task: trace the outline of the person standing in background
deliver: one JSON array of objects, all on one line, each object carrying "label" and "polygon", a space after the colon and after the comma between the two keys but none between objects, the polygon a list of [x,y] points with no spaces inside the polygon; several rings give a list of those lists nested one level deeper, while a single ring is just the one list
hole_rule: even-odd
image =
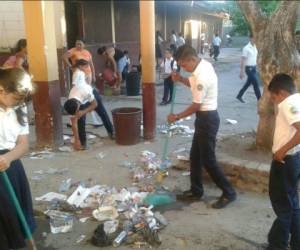
[{"label": "person standing in background", "polygon": [[160,31],[157,30],[156,32],[155,41],[155,48],[156,64],[157,68],[158,68],[161,62],[163,56],[162,54],[161,47],[164,40],[161,35]]},{"label": "person standing in background", "polygon": [[28,70],[27,53],[27,40],[25,39],[20,39],[17,43],[14,50],[13,49],[14,55],[10,56],[5,62],[2,67],[3,69],[14,68],[19,68],[23,69],[27,71]]},{"label": "person standing in background", "polygon": [[174,55],[177,49],[177,38],[175,30],[172,30],[170,38],[170,47],[172,51],[173,56]]},{"label": "person standing in background", "polygon": [[242,56],[241,61],[240,76],[241,80],[245,78],[245,72],[247,75],[247,81],[239,92],[236,98],[240,101],[240,102],[245,103],[245,102],[242,97],[251,84],[253,85],[254,90],[257,100],[259,100],[261,96],[261,91],[260,93],[259,85],[256,73],[257,73],[256,69],[258,52],[254,42],[254,39],[252,33],[249,37],[250,39],[249,43],[243,48]]},{"label": "person standing in background", "polygon": [[178,37],[176,43],[177,41],[177,48],[185,44],[185,40],[181,32],[180,34],[179,32]]},{"label": "person standing in background", "polygon": [[213,44],[213,57],[216,62],[218,59],[218,57],[220,53],[220,48],[222,40],[221,39],[218,34],[217,32],[214,37],[212,42]]}]

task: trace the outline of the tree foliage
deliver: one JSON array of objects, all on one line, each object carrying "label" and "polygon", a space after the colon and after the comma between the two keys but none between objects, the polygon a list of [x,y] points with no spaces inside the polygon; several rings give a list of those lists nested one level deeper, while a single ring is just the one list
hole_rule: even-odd
[{"label": "tree foliage", "polygon": [[[237,1],[228,1],[226,2],[227,8],[225,7],[229,13],[234,26],[233,32],[242,35],[246,35],[250,32],[250,27],[246,20],[245,20],[244,16],[241,11],[236,2]],[[261,9],[266,16],[270,16],[275,9],[277,8],[279,0],[271,0],[267,1],[263,0],[258,0],[259,6],[260,4]]]}]

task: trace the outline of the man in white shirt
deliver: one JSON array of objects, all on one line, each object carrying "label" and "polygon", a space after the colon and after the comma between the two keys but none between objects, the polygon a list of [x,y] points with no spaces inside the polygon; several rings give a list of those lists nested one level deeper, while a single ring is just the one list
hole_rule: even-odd
[{"label": "man in white shirt", "polygon": [[164,80],[164,89],[162,101],[160,104],[161,105],[166,105],[172,102],[172,98],[174,86],[173,84],[174,84],[172,79],[171,74],[173,71],[177,70],[177,66],[176,62],[173,58],[171,49],[166,49],[164,59],[161,64],[161,78],[165,79]]},{"label": "man in white shirt", "polygon": [[300,250],[300,211],[298,190],[300,178],[300,94],[296,92],[296,88],[293,80],[289,75],[283,74],[277,74],[272,79],[268,87],[271,99],[278,108],[276,117],[272,151],[273,153],[273,160],[271,165],[269,187],[269,194],[273,209],[277,217],[273,224],[268,236],[269,245],[267,250],[287,249],[289,244],[292,250]]},{"label": "man in white shirt", "polygon": [[247,75],[247,81],[239,92],[236,98],[240,101],[240,102],[245,103],[245,102],[242,97],[245,92],[249,87],[252,83],[257,100],[259,100],[261,96],[261,91],[260,93],[259,85],[256,74],[257,54],[258,54],[257,49],[255,45],[253,35],[251,34],[249,38],[251,38],[249,42],[243,49],[241,61],[240,78],[244,79],[245,75],[245,71]]},{"label": "man in white shirt", "polygon": [[236,193],[232,186],[224,174],[217,162],[215,152],[216,138],[219,127],[220,121],[217,109],[218,83],[218,79],[213,67],[209,62],[198,57],[194,48],[189,45],[184,45],[179,48],[175,56],[178,65],[186,71],[192,73],[192,76],[185,78],[178,73],[172,73],[172,77],[173,81],[179,81],[191,89],[193,98],[193,102],[187,109],[180,113],[176,114],[170,114],[167,119],[170,123],[196,113],[195,130],[192,146],[190,153],[191,171],[191,188],[183,193],[183,199],[201,199],[204,193],[202,181],[202,168],[205,168],[217,186],[222,190],[222,194],[218,201],[213,204],[213,208],[223,208],[236,199]]},{"label": "man in white shirt", "polygon": [[175,54],[177,47],[177,38],[175,30],[172,30],[170,38],[170,47],[173,53],[173,55]]},{"label": "man in white shirt", "polygon": [[75,141],[74,142],[74,150],[87,149],[86,138],[85,124],[86,120],[86,114],[94,110],[97,106],[97,102],[94,96],[92,87],[87,84],[82,84],[78,85],[74,85],[69,94],[68,100],[64,103],[64,108],[70,116],[71,114],[72,129],[74,136]]},{"label": "man in white shirt", "polygon": [[221,39],[218,34],[219,33],[216,33],[213,39],[212,44],[213,42],[213,47],[214,57],[213,57],[216,62],[218,59],[218,57],[220,53],[220,48],[222,40]]},{"label": "man in white shirt", "polygon": [[182,34],[183,33],[179,33],[178,35],[177,42],[177,47],[179,47],[185,44],[185,40]]}]

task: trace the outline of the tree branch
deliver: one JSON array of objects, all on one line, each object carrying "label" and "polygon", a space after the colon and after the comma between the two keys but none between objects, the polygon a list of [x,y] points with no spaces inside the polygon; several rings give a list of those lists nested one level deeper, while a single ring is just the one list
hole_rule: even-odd
[{"label": "tree branch", "polygon": [[259,29],[261,25],[265,23],[266,19],[266,17],[263,13],[260,7],[256,1],[248,1],[238,0],[237,2],[244,15],[250,26],[253,33],[256,33]]}]

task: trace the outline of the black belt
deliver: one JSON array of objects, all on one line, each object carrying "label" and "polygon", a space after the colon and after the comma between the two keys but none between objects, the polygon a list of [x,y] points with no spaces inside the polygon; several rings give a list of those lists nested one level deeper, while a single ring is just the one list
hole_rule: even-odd
[{"label": "black belt", "polygon": [[196,117],[199,117],[205,115],[217,113],[217,110],[212,110],[208,111],[197,111],[196,113]]},{"label": "black belt", "polygon": [[247,68],[256,68],[256,64],[255,66],[244,66]]}]

